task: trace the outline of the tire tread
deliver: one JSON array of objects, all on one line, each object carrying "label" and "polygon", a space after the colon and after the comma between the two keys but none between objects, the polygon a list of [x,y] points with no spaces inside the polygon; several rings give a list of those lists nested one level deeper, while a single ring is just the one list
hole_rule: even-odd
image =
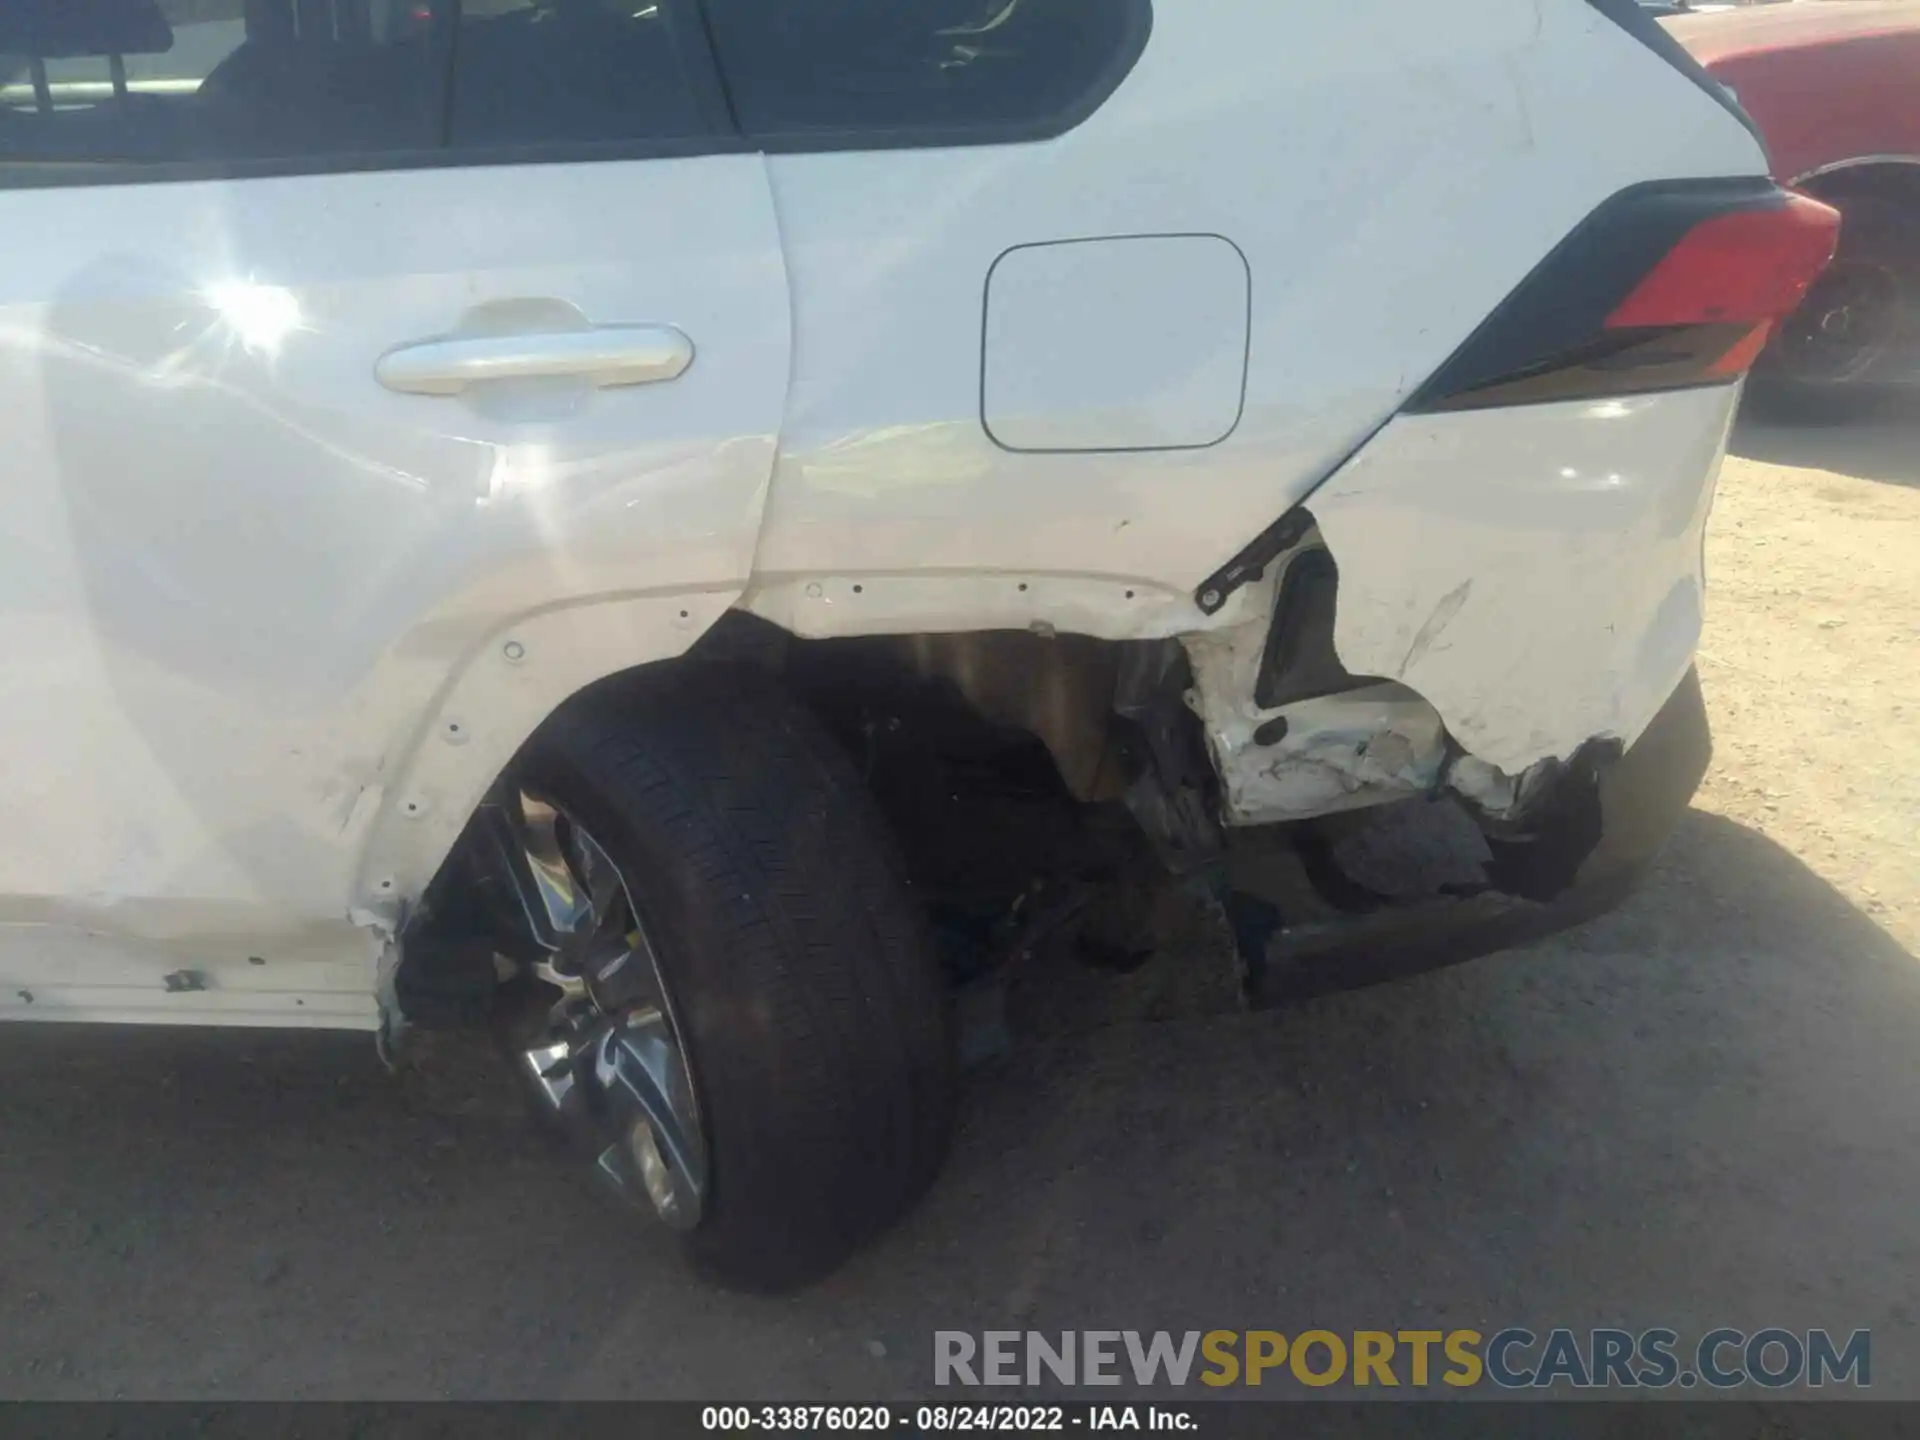
[{"label": "tire tread", "polygon": [[655,937],[687,1041],[708,1137],[711,1192],[708,1218],[688,1237],[696,1260],[724,1279],[761,1288],[784,1288],[818,1277],[899,1217],[931,1183],[943,1159],[953,1119],[956,1067],[943,990],[932,948],[879,816],[849,759],[820,724],[768,674],[743,666],[689,664],[582,697],[550,723],[529,754],[527,769],[608,843]]}]

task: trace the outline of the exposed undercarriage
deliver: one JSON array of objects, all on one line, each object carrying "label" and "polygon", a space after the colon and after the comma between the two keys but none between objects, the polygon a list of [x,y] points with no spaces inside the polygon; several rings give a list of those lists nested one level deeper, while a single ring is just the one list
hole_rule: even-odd
[{"label": "exposed undercarriage", "polygon": [[[1462,749],[1434,707],[1402,681],[1349,673],[1333,641],[1339,567],[1304,511],[1283,536],[1280,554],[1238,577],[1251,599],[1252,622],[1174,640],[1108,641],[1036,630],[802,640],[744,613],[727,616],[682,664],[743,663],[771,672],[836,734],[888,818],[956,984],[991,974],[1040,936],[1071,928],[1090,955],[1144,954],[1152,942],[1129,933],[1168,885],[1202,897],[1233,932],[1244,999],[1258,1005],[1360,984],[1491,950],[1611,903],[1643,855],[1623,841],[1621,865],[1597,854],[1610,830],[1664,834],[1641,810],[1679,813],[1703,771],[1708,747],[1691,676],[1647,736],[1661,769],[1655,784],[1620,785],[1611,816],[1602,802],[1624,747],[1606,736],[1512,775]],[[468,831],[408,932],[393,1001],[410,1023],[474,1018],[492,1005],[504,951],[536,977],[556,946],[542,929],[539,887],[501,814],[518,803],[511,775]],[[476,914],[474,896],[491,896],[491,914]],[[473,943],[506,927],[517,939]]]},{"label": "exposed undercarriage", "polygon": [[[824,1215],[856,1198],[879,1224],[925,1184],[950,1118],[954,1066],[1006,1048],[1015,991],[1041,952],[1092,977],[1072,1002],[1100,1021],[1125,975],[1136,997],[1196,992],[1225,1006],[1277,1004],[1467,958],[1576,922],[1616,902],[1686,805],[1705,770],[1709,745],[1697,681],[1690,672],[1630,747],[1603,735],[1510,773],[1464,749],[1437,708],[1402,678],[1352,673],[1337,640],[1339,568],[1310,515],[1298,513],[1271,554],[1255,552],[1197,601],[1218,611],[1233,585],[1244,620],[1170,639],[1103,640],[1044,629],[803,639],[742,611],[728,615],[683,660],[611,677],[577,696],[536,732],[491,790],[389,954],[382,1004],[390,1027],[492,1024],[534,1097],[620,1197],[672,1225],[723,1272],[778,1285],[807,1278],[856,1238],[834,1219],[813,1248],[788,1248],[779,1213],[729,1207],[712,1176],[763,1161],[769,1134],[839,1114],[809,1101],[778,1117],[802,1077],[828,1066],[836,1090],[877,1109],[850,1125],[862,1136],[905,1123],[861,1187],[820,1197]],[[1429,606],[1400,675],[1461,616],[1465,590]]]}]

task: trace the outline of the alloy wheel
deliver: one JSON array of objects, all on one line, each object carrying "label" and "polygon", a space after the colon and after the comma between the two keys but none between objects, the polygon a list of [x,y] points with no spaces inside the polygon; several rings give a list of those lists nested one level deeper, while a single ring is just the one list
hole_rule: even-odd
[{"label": "alloy wheel", "polygon": [[529,968],[549,997],[536,1040],[519,1048],[517,1061],[539,1097],[575,1139],[588,1147],[602,1176],[623,1199],[649,1208],[674,1229],[693,1229],[705,1211],[709,1183],[707,1149],[681,1028],[653,941],[617,865],[586,827],[546,796],[519,790],[502,809],[508,857],[531,931],[545,954]]}]

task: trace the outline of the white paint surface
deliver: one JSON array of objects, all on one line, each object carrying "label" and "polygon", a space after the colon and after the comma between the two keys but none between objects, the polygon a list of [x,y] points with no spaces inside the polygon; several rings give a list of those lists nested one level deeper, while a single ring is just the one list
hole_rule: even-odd
[{"label": "white paint surface", "polygon": [[[940,628],[965,630],[978,576],[1051,574],[1133,581],[1187,595],[1359,448],[1562,238],[1613,193],[1649,179],[1763,174],[1760,147],[1725,109],[1587,5],[1513,0],[1351,0],[1298,7],[1257,0],[1160,0],[1150,45],[1131,76],[1089,121],[1052,142],[1020,146],[776,155],[767,160],[790,276],[796,340],[793,377],[755,568],[757,584],[910,573],[951,588]],[[1229,438],[1211,449],[1067,454],[1011,453],[980,424],[983,308],[988,270],[1013,247],[1099,236],[1222,235],[1243,251],[1252,277],[1245,413]],[[1129,365],[1144,336],[1106,364]]]},{"label": "white paint surface", "polygon": [[1430,702],[1466,751],[1515,777],[1543,758],[1568,758],[1590,737],[1635,741],[1676,688],[1692,661],[1703,617],[1703,533],[1740,390],[1722,387],[1612,400],[1398,418],[1307,502],[1340,569],[1335,640],[1348,671],[1400,681]]},{"label": "white paint surface", "polygon": [[[0,192],[0,455],[0,754],[0,991],[33,987],[58,955],[72,1007],[131,1017],[121,948],[208,950],[207,975],[231,973],[228,936],[273,964],[283,951],[362,966],[369,938],[349,916],[390,921],[430,878],[477,798],[538,720],[591,678],[681,653],[737,596],[811,634],[977,629],[1014,622],[1108,636],[1205,632],[1245,621],[1244,597],[1208,620],[1185,597],[1376,431],[1558,240],[1613,192],[1655,178],[1755,173],[1759,150],[1725,111],[1584,5],[1512,0],[1276,6],[1269,0],[1163,0],[1140,65],[1092,120],[1057,140],[1031,145],[436,170]],[[1723,397],[1664,400],[1611,428],[1544,412],[1396,423],[1315,504],[1343,567],[1342,645],[1354,665],[1408,643],[1467,573],[1474,593],[1405,677],[1493,757],[1559,748],[1589,716],[1628,732],[1686,646],[1697,593],[1676,561],[1692,517],[1647,521],[1698,496],[1723,420]],[[1252,276],[1245,412],[1229,437],[1207,449],[1031,455],[996,446],[980,420],[984,302],[993,261],[1018,247],[1094,236],[1220,235],[1240,249]],[[609,390],[550,376],[487,382],[450,398],[393,394],[375,380],[377,359],[399,345],[566,314],[597,326],[674,326],[698,358],[670,383]],[[1581,652],[1549,653],[1581,628],[1536,622],[1569,583],[1591,602],[1609,566],[1641,619],[1673,595],[1669,621]],[[1201,425],[1201,405],[1156,406],[1141,415],[1065,418],[1062,434]],[[1576,474],[1628,475],[1628,497],[1537,489],[1550,455]],[[232,1018],[216,987],[156,1001],[167,1017]],[[1099,400],[1137,353],[1062,388],[1067,400]],[[1658,541],[1653,550],[1578,538],[1569,517]]]},{"label": "white paint surface", "polygon": [[[482,169],[0,192],[0,227],[11,239],[0,281],[0,432],[7,525],[0,528],[0,767],[0,997],[43,984],[47,924],[157,947],[200,947],[212,974],[233,935],[275,967],[289,947],[359,958],[369,942],[348,913],[392,911],[425,886],[480,794],[533,727],[574,689],[603,673],[685,649],[747,583],[786,390],[790,347],[783,262],[762,163],[753,156],[645,163]],[[601,324],[671,324],[698,348],[698,361],[671,383],[597,391],[589,379],[488,381],[449,398],[392,394],[375,379],[380,355],[505,308],[544,328],[562,310]],[[123,972],[61,948],[117,1014],[126,1009]],[[499,662],[503,632],[526,626],[520,666]],[[167,1014],[214,1001],[169,995]]]}]

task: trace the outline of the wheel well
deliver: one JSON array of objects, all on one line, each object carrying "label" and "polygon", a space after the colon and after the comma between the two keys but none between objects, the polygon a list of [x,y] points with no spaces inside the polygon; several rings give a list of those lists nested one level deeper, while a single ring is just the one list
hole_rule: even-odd
[{"label": "wheel well", "polygon": [[[965,930],[978,913],[999,915],[1041,875],[1131,873],[1149,840],[1163,852],[1193,843],[1174,823],[1154,825],[1154,816],[1205,812],[1204,804],[1175,802],[1211,779],[1197,720],[1181,701],[1190,679],[1178,641],[1133,642],[1017,631],[805,639],[737,610],[716,623],[686,654],[607,675],[574,694],[531,734],[464,828],[408,919],[393,998],[410,1022],[432,1028],[476,1023],[491,1012],[503,974],[498,956],[524,963],[535,953],[522,943],[527,889],[498,833],[527,760],[583,708],[622,703],[619,692],[636,684],[672,687],[678,675],[698,685],[701,672],[746,667],[767,671],[835,737],[891,828],[919,898]],[[1144,795],[1162,802],[1136,825],[1128,816]]]},{"label": "wheel well", "polygon": [[1794,182],[1795,188],[1845,211],[1849,203],[1867,199],[1896,206],[1920,215],[1920,157],[1909,159],[1863,160],[1826,168]]}]

